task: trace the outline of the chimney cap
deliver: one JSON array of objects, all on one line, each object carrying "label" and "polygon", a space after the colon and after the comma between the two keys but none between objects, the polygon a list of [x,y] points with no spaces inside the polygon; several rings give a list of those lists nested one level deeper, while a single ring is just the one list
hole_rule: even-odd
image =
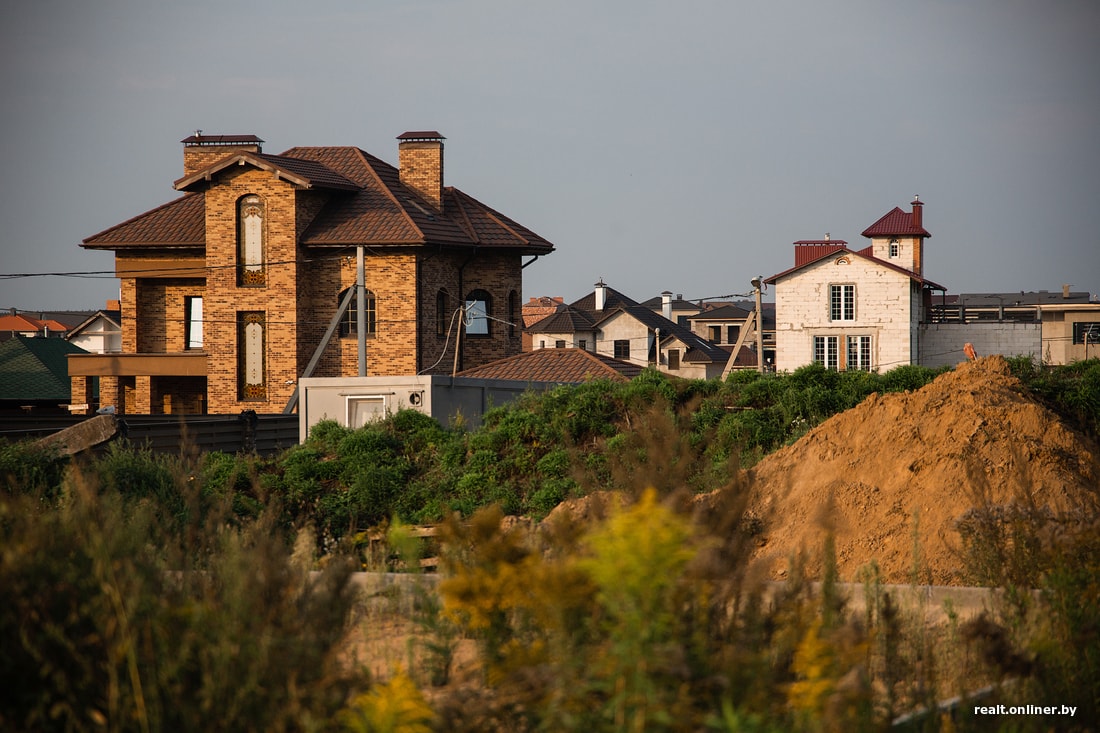
[{"label": "chimney cap", "polygon": [[437,131],[406,131],[395,138],[402,141],[414,141],[443,140],[447,139],[442,134]]},{"label": "chimney cap", "polygon": [[258,144],[266,142],[254,135],[249,134],[241,135],[213,135],[203,134],[201,130],[196,130],[194,134],[182,140],[181,143],[188,146],[196,146],[200,145],[207,146],[224,146],[244,144]]}]

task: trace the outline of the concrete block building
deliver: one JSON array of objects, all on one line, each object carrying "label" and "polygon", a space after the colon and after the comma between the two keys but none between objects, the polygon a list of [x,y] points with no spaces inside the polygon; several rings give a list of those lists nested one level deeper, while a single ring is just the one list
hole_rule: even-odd
[{"label": "concrete block building", "polygon": [[777,368],[788,372],[806,364],[819,363],[831,369],[885,371],[902,364],[919,363],[919,327],[932,303],[932,293],[945,288],[923,277],[924,241],[931,236],[923,225],[923,202],[914,199],[910,213],[896,207],[862,232],[872,245],[856,250],[849,248],[846,241],[827,238],[795,242],[795,266],[764,280],[774,287]]},{"label": "concrete block building", "polygon": [[82,402],[94,376],[100,378],[100,405],[114,405],[119,413],[188,413],[281,412],[294,403],[298,379],[307,373],[316,377],[412,375],[466,369],[521,352],[522,258],[549,254],[554,246],[524,226],[444,182],[444,137],[433,130],[399,135],[397,168],[356,147],[296,147],[277,155],[265,154],[258,136],[195,134],[183,140],[184,173],[173,185],[183,196],[83,240],[83,248],[114,251],[116,272],[121,281],[121,353],[73,357],[68,361],[74,402]]}]

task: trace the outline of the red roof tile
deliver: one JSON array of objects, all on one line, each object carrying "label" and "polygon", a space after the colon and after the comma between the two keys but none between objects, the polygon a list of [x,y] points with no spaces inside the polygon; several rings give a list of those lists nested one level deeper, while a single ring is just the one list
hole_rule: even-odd
[{"label": "red roof tile", "polygon": [[918,226],[914,223],[912,213],[896,207],[891,211],[887,213],[862,233],[863,237],[908,236],[919,236],[927,238],[931,236],[922,226]]}]

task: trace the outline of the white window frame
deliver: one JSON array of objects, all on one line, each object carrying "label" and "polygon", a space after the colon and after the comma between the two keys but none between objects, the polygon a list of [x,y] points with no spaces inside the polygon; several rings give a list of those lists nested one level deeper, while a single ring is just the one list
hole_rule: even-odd
[{"label": "white window frame", "polygon": [[854,284],[830,284],[829,289],[829,309],[830,321],[854,321],[856,308],[856,293]]},{"label": "white window frame", "polygon": [[827,336],[813,336],[813,359],[814,363],[823,365],[826,369],[830,369],[835,371],[839,370],[839,336],[831,335]]},{"label": "white window frame", "polygon": [[851,335],[846,337],[847,356],[846,363],[846,370],[873,371],[872,337],[868,335]]}]

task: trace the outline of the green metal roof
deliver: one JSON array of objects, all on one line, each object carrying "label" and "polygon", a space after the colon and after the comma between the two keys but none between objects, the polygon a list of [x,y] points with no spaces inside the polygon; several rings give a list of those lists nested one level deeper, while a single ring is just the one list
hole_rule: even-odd
[{"label": "green metal roof", "polygon": [[62,338],[45,338],[16,335],[0,344],[0,400],[54,400],[65,403],[71,399],[71,383],[68,373],[67,354],[88,352]]}]

